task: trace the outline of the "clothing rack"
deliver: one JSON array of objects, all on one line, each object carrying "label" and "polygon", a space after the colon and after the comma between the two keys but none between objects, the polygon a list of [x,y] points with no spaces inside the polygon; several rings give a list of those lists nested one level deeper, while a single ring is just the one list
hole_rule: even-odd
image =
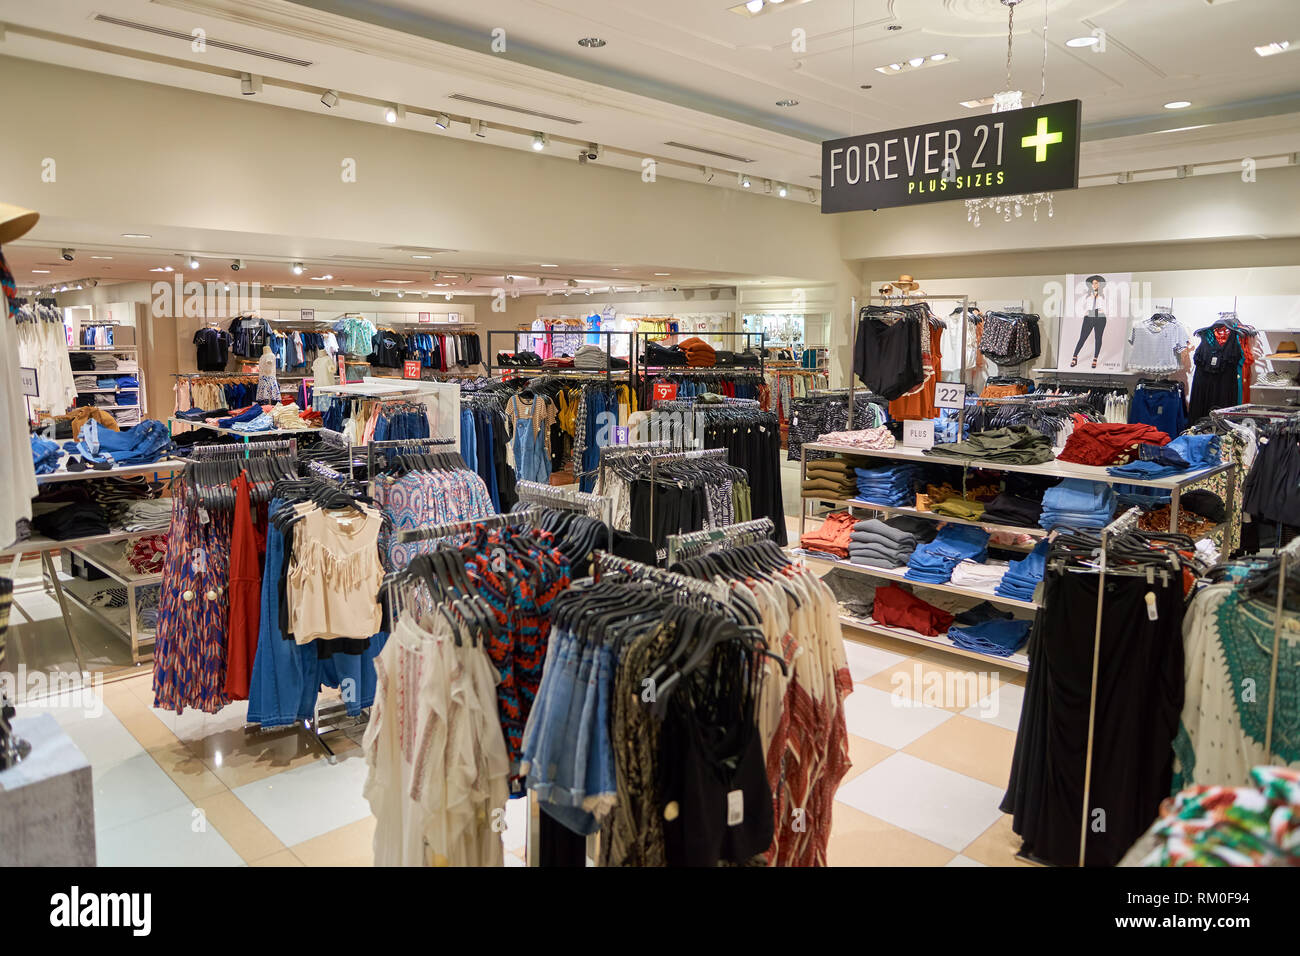
[{"label": "clothing rack", "polygon": [[[587,331],[584,326],[574,326],[573,331],[561,330],[534,331],[530,328],[526,330],[489,330],[487,334],[488,340],[487,368],[489,377],[497,372],[550,373],[579,378],[603,377],[608,385],[617,376],[620,380],[626,377],[631,382],[635,359],[632,355],[634,332]],[[550,343],[557,336],[583,336],[583,344],[601,344],[606,357],[605,369],[585,369],[570,367],[501,365],[497,360],[498,353],[493,344],[493,336],[509,335],[511,343],[509,351],[512,355],[524,350],[518,348],[519,336],[526,335],[544,338]],[[612,369],[612,345],[615,336],[627,338],[629,348],[628,368]],[[600,336],[600,343],[587,343],[586,336]]]},{"label": "clothing rack", "polygon": [[608,547],[612,550],[614,545],[613,511],[614,505],[613,498],[525,480],[516,481],[516,493],[519,502],[553,508],[577,511],[599,519],[606,527]]},{"label": "clothing rack", "polygon": [[439,446],[454,445],[454,439],[442,437],[430,437],[430,438],[372,441],[366,445],[367,455],[366,461],[367,467],[366,477],[371,480],[375,473],[375,452],[389,449],[408,448],[424,448],[432,446]]},{"label": "clothing rack", "polygon": [[1265,753],[1271,762],[1274,756],[1272,745],[1275,715],[1281,638],[1283,626],[1284,599],[1287,570],[1295,560],[1300,557],[1300,537],[1296,537],[1276,552],[1278,559],[1278,578],[1271,666],[1265,737]]},{"label": "clothing rack", "polygon": [[416,542],[446,537],[473,530],[477,527],[491,528],[507,526],[520,522],[520,514],[497,514],[434,525],[422,528],[400,530],[397,535],[397,542],[402,543]]},{"label": "clothing rack", "polygon": [[729,593],[725,585],[689,577],[650,566],[603,551],[593,551],[593,580],[600,581],[605,574],[624,573],[635,579],[647,580],[691,594],[702,596],[723,604]]},{"label": "clothing rack", "polygon": [[[965,362],[968,320],[973,300],[970,295],[962,293],[945,293],[932,296],[937,299],[956,300],[961,301],[960,312],[962,318],[959,357],[958,382],[965,384],[967,371]],[[890,303],[911,300],[917,302],[927,301],[930,297],[926,292],[918,294],[873,295],[866,297],[868,302]],[[851,425],[855,406],[856,376],[851,359],[848,377],[848,421]],[[856,339],[858,315],[857,297],[851,297],[850,322],[848,340],[852,346]],[[958,422],[958,436],[965,434],[964,407],[959,411]],[[941,372],[935,369],[936,382]]]},{"label": "clothing rack", "polygon": [[771,537],[775,526],[770,518],[764,517],[723,527],[669,536],[667,540],[668,567],[673,566],[679,558],[698,552],[706,552],[717,547],[732,547]]},{"label": "clothing rack", "polygon": [[246,441],[239,443],[204,445],[196,445],[191,448],[188,456],[176,456],[188,461],[200,461],[227,458],[250,458],[254,455],[270,455],[288,450],[291,460],[297,461],[297,439],[287,439],[262,442],[252,442]]},{"label": "clothing rack", "polygon": [[1107,566],[1108,543],[1111,536],[1121,534],[1135,528],[1141,512],[1139,508],[1133,506],[1100,530],[1101,546],[1099,560],[1099,575],[1095,616],[1095,627],[1089,709],[1080,833],[1079,867],[1083,868],[1085,863],[1096,714],[1099,675],[1100,649]]}]

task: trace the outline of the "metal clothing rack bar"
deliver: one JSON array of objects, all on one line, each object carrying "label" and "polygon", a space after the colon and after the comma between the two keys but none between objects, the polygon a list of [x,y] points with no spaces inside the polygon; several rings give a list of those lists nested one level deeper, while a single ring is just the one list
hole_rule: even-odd
[{"label": "metal clothing rack bar", "polygon": [[721,603],[726,601],[728,594],[726,586],[718,583],[704,581],[671,572],[598,550],[593,553],[593,577],[597,582],[607,573],[625,573],[634,578],[652,582],[709,598]]},{"label": "metal clothing rack bar", "polygon": [[706,551],[715,546],[732,546],[772,537],[775,525],[770,518],[764,517],[758,519],[700,531],[668,536],[667,543],[668,564],[670,568],[684,552]]},{"label": "metal clothing rack bar", "polygon": [[1111,536],[1123,533],[1135,527],[1141,510],[1133,506],[1101,530],[1101,552],[1099,560],[1099,576],[1095,614],[1095,627],[1087,737],[1086,742],[1085,765],[1080,834],[1079,867],[1084,867],[1085,863],[1094,741],[1099,672],[1100,646],[1107,566],[1108,543]]},{"label": "metal clothing rack bar", "polygon": [[262,442],[251,442],[247,440],[241,443],[233,444],[196,445],[191,448],[188,456],[176,456],[187,461],[199,461],[226,458],[250,458],[256,455],[269,455],[288,450],[292,460],[297,460],[297,439],[287,439]]},{"label": "metal clothing rack bar", "polygon": [[421,528],[400,530],[397,535],[397,542],[402,543],[415,542],[447,537],[472,530],[478,527],[493,528],[519,523],[521,519],[520,514],[494,514],[481,517],[434,525]]},{"label": "metal clothing rack bar", "polygon": [[[634,358],[632,354],[634,332],[592,331],[576,326],[570,330],[553,330],[537,331],[521,329],[513,330],[488,330],[488,377],[492,376],[496,371],[534,373],[547,373],[587,378],[603,375],[606,384],[611,384],[616,374],[621,379],[625,374],[631,383]],[[606,358],[605,369],[560,368],[556,367],[502,365],[497,360],[498,353],[493,345],[493,336],[511,335],[510,354],[519,352],[518,336],[543,337],[549,342],[556,336],[578,336],[583,338],[583,344],[588,344],[585,337],[593,335],[602,337]],[[623,369],[612,369],[612,344],[615,336],[627,338],[629,349],[628,367]]]},{"label": "metal clothing rack bar", "polygon": [[434,436],[434,437],[376,441],[369,442],[366,446],[367,478],[374,478],[375,452],[393,449],[406,448],[415,449],[436,446],[454,445],[454,439],[446,437]]},{"label": "metal clothing rack bar", "polygon": [[633,368],[638,384],[650,370],[671,374],[676,371],[725,373],[732,372],[748,372],[763,376],[765,367],[765,345],[767,337],[766,332],[725,332],[709,330],[705,331],[667,332],[661,336],[665,339],[677,336],[708,338],[743,338],[742,351],[747,352],[751,346],[751,340],[758,340],[758,366],[716,366],[707,368],[684,366],[669,366],[639,365],[639,358],[644,354],[645,346],[653,336],[658,340],[660,333],[652,331],[629,333],[635,336],[633,362]]},{"label": "metal clothing rack bar", "polygon": [[608,547],[612,550],[614,543],[613,513],[614,503],[612,497],[587,493],[525,480],[516,482],[516,491],[519,501],[528,504],[579,511],[592,517],[597,517],[606,527]]}]

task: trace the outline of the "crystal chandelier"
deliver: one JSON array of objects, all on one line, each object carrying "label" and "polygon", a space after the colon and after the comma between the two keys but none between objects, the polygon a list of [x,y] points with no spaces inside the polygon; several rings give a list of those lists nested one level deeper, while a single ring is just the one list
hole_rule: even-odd
[{"label": "crystal chandelier", "polygon": [[[976,227],[981,226],[981,212],[1002,216],[1003,222],[1011,222],[1012,218],[1020,218],[1026,209],[1030,209],[1034,222],[1038,220],[1040,206],[1046,205],[1046,213],[1049,218],[1054,215],[1053,194],[1048,191],[1026,194],[1021,194],[965,200],[968,221]],[[1014,32],[1014,9],[1023,0],[1000,0],[1008,7],[1007,90],[994,94],[993,113],[1022,108],[1022,91],[1010,89],[1012,80],[1012,44]],[[1038,102],[1042,102],[1045,96],[1047,40],[1047,8],[1044,2],[1044,44],[1042,85]]]}]

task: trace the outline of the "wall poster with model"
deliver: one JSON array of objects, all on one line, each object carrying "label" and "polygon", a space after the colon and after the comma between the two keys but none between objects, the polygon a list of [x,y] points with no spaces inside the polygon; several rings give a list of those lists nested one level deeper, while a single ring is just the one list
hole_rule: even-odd
[{"label": "wall poster with model", "polygon": [[1076,369],[1081,371],[1118,372],[1124,369],[1125,343],[1129,321],[1129,306],[1131,273],[1087,274],[1069,274],[1066,278],[1067,293],[1062,313],[1056,367],[1061,370]]}]

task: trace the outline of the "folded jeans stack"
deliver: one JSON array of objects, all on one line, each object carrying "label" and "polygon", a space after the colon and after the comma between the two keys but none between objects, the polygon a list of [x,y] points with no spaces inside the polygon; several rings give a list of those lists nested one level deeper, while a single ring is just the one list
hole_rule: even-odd
[{"label": "folded jeans stack", "polygon": [[855,564],[892,569],[905,566],[919,543],[915,535],[878,519],[871,519],[854,524],[848,548],[850,561]]},{"label": "folded jeans stack", "polygon": [[50,474],[57,470],[62,454],[57,443],[36,435],[30,435],[31,452],[36,475]]},{"label": "folded jeans stack", "polygon": [[71,454],[76,454],[91,462],[108,463],[114,465],[128,465],[152,463],[168,456],[175,448],[165,425],[156,420],[146,419],[130,429],[115,432],[101,427],[96,420],[87,421],[81,428],[78,441],[65,443],[64,449]]},{"label": "folded jeans stack", "polygon": [[1111,520],[1117,501],[1114,490],[1108,484],[1080,479],[1066,479],[1045,492],[1038,525],[1048,531],[1059,526],[1071,528],[1096,529],[1104,527]]},{"label": "folded jeans stack", "polygon": [[1050,544],[1045,538],[1022,560],[1012,561],[994,592],[998,596],[1017,600],[1032,601],[1036,587],[1043,578]]},{"label": "folded jeans stack", "polygon": [[1165,445],[1171,440],[1167,434],[1149,425],[1138,423],[1085,422],[1074,429],[1058,457],[1062,461],[1095,466],[1105,466],[1126,463],[1137,457],[1137,447],[1141,444]]},{"label": "folded jeans stack", "polygon": [[917,547],[910,559],[905,577],[909,580],[935,584],[949,582],[955,565],[966,559],[983,561],[987,553],[988,533],[979,528],[967,525],[947,525],[941,529],[933,541]]},{"label": "folded jeans stack", "polygon": [[1139,458],[1127,464],[1108,468],[1110,474],[1131,479],[1148,480],[1165,477],[1187,470],[1199,470],[1220,463],[1219,436],[1212,434],[1202,435],[1183,435],[1162,446],[1157,444],[1143,444],[1138,447]]},{"label": "folded jeans stack", "polygon": [[877,468],[869,469],[855,468],[858,497],[864,501],[894,507],[912,507],[915,502],[916,466],[909,464],[898,464]]},{"label": "folded jeans stack", "polygon": [[841,560],[847,560],[850,541],[856,519],[847,512],[833,512],[827,516],[822,525],[814,531],[803,534],[800,539],[800,546],[807,550],[826,554]]},{"label": "folded jeans stack", "polygon": [[984,623],[962,628],[954,626],[949,629],[948,634],[949,640],[958,647],[1000,657],[1008,657],[1025,645],[1032,622],[1024,620],[992,620]]}]

